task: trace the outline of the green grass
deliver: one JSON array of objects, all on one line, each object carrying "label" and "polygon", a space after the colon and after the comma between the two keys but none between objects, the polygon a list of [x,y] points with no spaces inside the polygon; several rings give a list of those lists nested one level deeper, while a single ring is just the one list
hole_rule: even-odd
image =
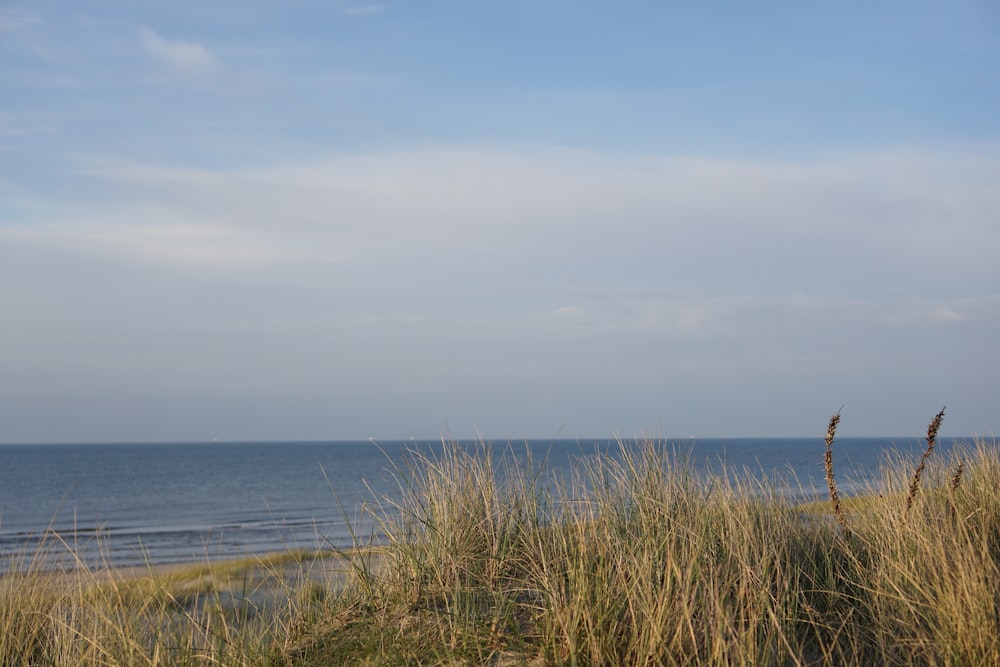
[{"label": "green grass", "polygon": [[[835,518],[831,502],[798,504],[783,498],[769,482],[752,477],[704,479],[673,455],[670,444],[650,439],[638,448],[588,459],[574,485],[547,483],[542,462],[520,463],[484,444],[474,452],[450,445],[436,458],[414,453],[408,466],[398,469],[399,499],[376,506],[375,515],[388,539],[383,547],[340,554],[336,567],[345,571],[342,587],[278,574],[313,562],[299,554],[290,563],[240,563],[131,577],[79,568],[56,576],[34,569],[0,578],[0,665],[497,665],[1000,665],[1000,452],[995,443],[977,442],[946,458],[891,459],[860,496],[839,498],[842,518]],[[272,598],[266,609],[238,603],[255,597],[233,592],[268,585]],[[913,472],[924,463],[920,486],[914,490]]]}]

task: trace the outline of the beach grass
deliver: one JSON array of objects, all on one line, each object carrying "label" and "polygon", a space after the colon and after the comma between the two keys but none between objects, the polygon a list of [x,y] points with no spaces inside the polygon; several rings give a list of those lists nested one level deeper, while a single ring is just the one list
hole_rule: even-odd
[{"label": "beach grass", "polygon": [[67,564],[61,553],[64,545],[55,539],[29,556],[13,557],[0,581],[0,665],[260,665],[283,664],[281,656],[289,637],[324,603],[329,590],[342,588],[351,567],[339,555],[298,551],[234,560],[122,569],[89,566],[81,562]]},{"label": "beach grass", "polygon": [[[0,665],[497,665],[1000,665],[1000,447],[986,440],[917,460],[893,455],[860,493],[823,502],[800,502],[780,492],[772,482],[746,474],[703,476],[665,441],[652,439],[584,459],[572,480],[552,481],[542,459],[516,458],[486,443],[473,450],[450,444],[434,457],[417,451],[395,471],[400,493],[371,505],[385,542],[315,560],[312,554],[126,574],[77,568],[55,574],[30,561],[0,579]],[[337,577],[305,577],[316,565]],[[826,447],[835,456],[833,424]]]}]

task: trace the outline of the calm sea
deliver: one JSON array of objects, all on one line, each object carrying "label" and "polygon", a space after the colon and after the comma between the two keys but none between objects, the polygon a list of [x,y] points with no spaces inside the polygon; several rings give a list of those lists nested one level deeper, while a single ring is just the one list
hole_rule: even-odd
[{"label": "calm sea", "polygon": [[[200,561],[266,553],[294,548],[351,547],[353,531],[363,543],[373,537],[373,522],[364,508],[374,500],[399,496],[398,470],[405,470],[406,451],[440,452],[440,442],[372,442],[14,445],[0,445],[0,573],[36,546],[43,535],[50,535],[49,551],[76,555],[91,565],[107,563],[117,566]],[[696,467],[711,470],[748,468],[759,474],[787,479],[789,493],[824,495],[822,439],[704,439],[663,442],[671,451],[684,453]],[[610,440],[538,440],[492,445],[495,455],[523,462],[529,449],[536,466],[543,460],[546,478],[568,480],[584,458],[601,451],[616,455],[621,445]],[[915,438],[844,438],[834,444],[840,490],[850,494],[852,482],[873,476],[891,451],[918,458],[925,442]],[[941,439],[937,456],[944,456],[952,445],[969,439]],[[461,442],[462,447],[477,447],[475,442]]]}]

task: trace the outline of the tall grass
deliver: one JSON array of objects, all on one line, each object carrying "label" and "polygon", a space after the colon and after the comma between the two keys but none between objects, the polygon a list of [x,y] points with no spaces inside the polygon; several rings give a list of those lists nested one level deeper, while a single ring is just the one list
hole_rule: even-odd
[{"label": "tall grass", "polygon": [[[286,560],[295,560],[297,553],[272,561],[261,559],[239,563],[209,563],[164,571],[152,568],[139,572],[90,567],[79,561],[67,565],[65,544],[50,536],[32,554],[9,556],[7,572],[0,577],[0,666],[162,666],[255,665],[284,664],[285,649],[301,620],[305,619],[312,600],[303,598],[303,589],[285,583]],[[267,578],[269,599],[258,595]],[[245,574],[251,570],[260,573],[252,578]]]},{"label": "tall grass", "polygon": [[[1000,665],[1000,488],[1000,458],[996,445],[980,442],[955,455],[966,458],[960,485],[952,485],[948,465],[924,467],[925,492],[906,502],[911,460],[890,461],[861,499],[849,498],[837,509],[800,505],[780,495],[770,483],[745,475],[701,476],[665,443],[650,439],[637,448],[623,444],[615,454],[589,458],[576,484],[552,485],[530,464],[511,470],[509,458],[484,445],[471,452],[455,444],[436,457],[415,453],[411,467],[399,471],[403,500],[382,506],[378,514],[389,540],[377,585],[357,597],[300,654],[303,659],[364,658],[379,664],[730,665]],[[570,489],[588,489],[583,497]]]},{"label": "tall grass", "polygon": [[[473,449],[447,443],[438,455],[414,450],[408,464],[395,469],[400,492],[372,509],[386,540],[383,545],[341,554],[353,560],[353,577],[341,591],[289,584],[267,610],[255,605],[253,595],[218,586],[222,573],[210,569],[178,578],[155,572],[138,579],[79,566],[54,574],[30,558],[0,579],[0,665],[250,665],[299,666],[348,664],[517,665],[1000,665],[1000,448],[980,440],[936,461],[924,456],[920,493],[910,494],[915,460],[893,457],[858,497],[841,497],[836,505],[791,500],[768,480],[728,471],[709,477],[696,469],[668,443],[652,439],[586,458],[572,480],[551,480],[542,460],[512,456],[485,443]],[[831,453],[836,422],[830,422],[826,452]],[[817,465],[832,464],[831,457],[817,451]],[[206,577],[217,585],[190,589]]]}]

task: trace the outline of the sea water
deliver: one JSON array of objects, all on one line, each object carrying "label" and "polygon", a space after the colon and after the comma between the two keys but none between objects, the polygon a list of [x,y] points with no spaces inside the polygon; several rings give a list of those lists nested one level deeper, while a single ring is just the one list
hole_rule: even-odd
[{"label": "sea water", "polygon": [[[441,454],[441,442],[411,441],[399,442],[290,442],[244,443],[0,445],[0,573],[26,561],[41,543],[52,562],[81,560],[90,567],[198,562],[296,549],[348,548],[379,541],[376,517],[401,495],[415,451],[431,457]],[[825,492],[822,438],[795,439],[691,439],[656,443],[704,474],[748,472],[771,479],[777,490],[797,496],[821,498]],[[541,469],[541,480],[569,487],[587,458],[599,453],[618,457],[623,449],[638,446],[635,440],[536,440],[488,444],[502,468],[515,463]],[[843,438],[834,444],[839,487],[847,495],[863,480],[872,478],[891,452],[917,458],[926,444],[919,438]],[[970,439],[941,439],[936,456],[943,457],[952,444]],[[472,450],[482,448],[484,443],[461,441],[458,446]]]}]

